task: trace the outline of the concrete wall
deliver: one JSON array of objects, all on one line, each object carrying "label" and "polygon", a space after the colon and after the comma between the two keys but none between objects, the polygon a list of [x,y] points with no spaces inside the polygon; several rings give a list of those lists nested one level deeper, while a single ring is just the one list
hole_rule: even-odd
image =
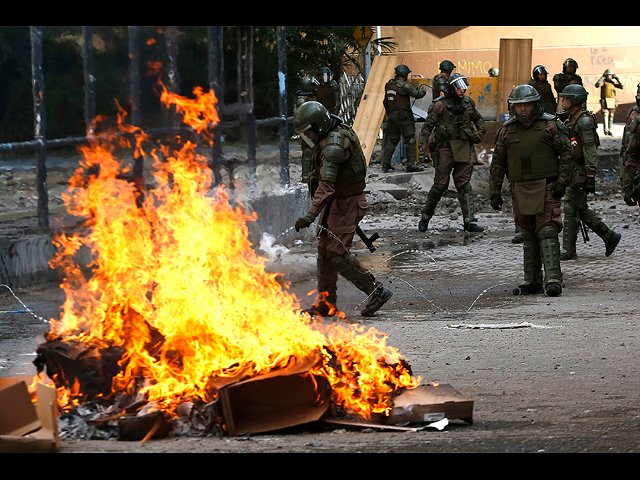
[{"label": "concrete wall", "polygon": [[439,62],[447,58],[457,66],[455,71],[469,77],[488,79],[488,70],[493,67],[499,68],[499,46],[501,38],[531,38],[533,42],[532,63],[531,70],[538,64],[546,66],[551,76],[562,71],[562,64],[566,58],[574,58],[579,64],[578,72],[589,94],[588,107],[595,112],[599,111],[600,91],[593,86],[605,70],[610,67],[624,83],[624,89],[616,91],[620,104],[616,116],[616,121],[622,121],[628,108],[635,104],[635,96],[640,77],[640,27],[634,26],[595,27],[537,26],[380,26],[380,37],[391,37],[397,43],[396,52],[403,57],[402,62],[410,66],[413,72],[427,78],[431,78],[438,73]]}]

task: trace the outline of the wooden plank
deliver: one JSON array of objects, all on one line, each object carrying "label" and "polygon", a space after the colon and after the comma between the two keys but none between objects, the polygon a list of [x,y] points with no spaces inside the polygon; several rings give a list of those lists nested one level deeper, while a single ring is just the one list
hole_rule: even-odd
[{"label": "wooden plank", "polygon": [[518,85],[528,83],[532,73],[532,39],[508,39],[500,38],[499,69],[500,73],[498,81],[498,120],[500,115],[508,113],[508,107],[507,100],[514,87]]},{"label": "wooden plank", "polygon": [[384,95],[384,86],[389,79],[393,78],[395,68],[400,62],[400,56],[391,55],[389,56],[378,56],[373,63],[354,122],[353,127],[358,136],[368,164],[369,163],[376,143],[385,114],[383,105]]}]

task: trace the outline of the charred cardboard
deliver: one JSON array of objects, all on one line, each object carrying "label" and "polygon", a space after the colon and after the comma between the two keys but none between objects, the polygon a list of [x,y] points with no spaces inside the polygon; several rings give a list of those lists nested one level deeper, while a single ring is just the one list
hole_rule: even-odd
[{"label": "charred cardboard", "polygon": [[421,429],[406,427],[406,425],[425,424],[430,424],[446,419],[459,419],[471,424],[473,415],[473,400],[459,392],[449,385],[445,384],[427,385],[402,391],[394,400],[394,405],[389,415],[378,414],[366,420],[349,416],[327,416],[322,420],[329,423],[350,426],[397,430],[416,431]]},{"label": "charred cardboard", "polygon": [[286,428],[318,420],[328,409],[330,402],[330,390],[328,382],[325,378],[307,373],[315,362],[304,362],[292,367],[225,386],[220,391],[221,412],[228,435],[234,436],[258,433]]},{"label": "charred cardboard", "polygon": [[60,441],[57,420],[57,401],[55,389],[37,383],[37,404],[33,405],[27,385],[34,381],[32,376],[0,378],[0,452],[4,453],[35,452],[56,452],[60,446]]},{"label": "charred cardboard", "polygon": [[462,394],[448,384],[441,384],[433,385],[429,384],[403,391],[394,401],[394,406],[389,416],[386,417],[386,423],[392,425],[396,424],[433,422],[443,418],[452,419],[460,419],[470,424],[472,423],[474,403],[472,399]]}]

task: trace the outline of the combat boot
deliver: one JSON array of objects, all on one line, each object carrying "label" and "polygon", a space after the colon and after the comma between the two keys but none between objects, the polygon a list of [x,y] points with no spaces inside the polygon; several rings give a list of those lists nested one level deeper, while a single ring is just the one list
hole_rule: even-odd
[{"label": "combat boot", "polygon": [[464,225],[464,231],[469,232],[479,233],[484,231],[484,228],[479,226],[478,225],[474,223],[464,222],[463,227]]},{"label": "combat boot", "polygon": [[610,236],[605,242],[606,251],[605,252],[605,256],[608,257],[612,254],[620,241],[621,237],[621,234],[617,232],[613,232]]},{"label": "combat boot", "polygon": [[390,299],[393,294],[390,290],[378,283],[378,285],[375,290],[365,308],[361,311],[361,315],[366,317],[371,316],[376,312]]},{"label": "combat boot", "polygon": [[395,171],[395,168],[390,164],[383,164],[383,165],[382,169],[383,173],[387,173],[390,171]]},{"label": "combat boot", "polygon": [[485,231],[483,230],[485,229],[472,222],[476,221],[475,215],[474,200],[470,183],[466,183],[458,190],[458,196],[463,218],[463,225],[464,231],[477,233]]},{"label": "combat boot", "polygon": [[524,281],[511,291],[515,295],[530,295],[544,293],[544,288],[542,282],[542,272],[541,274],[542,263],[540,253],[540,248],[537,237],[534,234],[527,231],[522,231],[520,235],[523,243],[523,259]]},{"label": "combat boot", "polygon": [[577,259],[576,245],[580,224],[580,220],[571,202],[565,202],[564,211],[564,220],[562,234],[562,247],[560,255],[560,261],[574,260]]},{"label": "combat boot", "polygon": [[430,190],[427,196],[427,201],[421,213],[421,219],[419,223],[418,228],[420,232],[426,232],[428,228],[428,224],[435,212],[435,209],[442,196],[444,193],[444,188],[438,185],[434,185]]},{"label": "combat boot", "polygon": [[545,274],[544,282],[547,295],[553,297],[561,295],[562,291],[562,277],[560,261],[560,244],[556,228],[552,226],[545,226],[540,231],[538,235]]}]

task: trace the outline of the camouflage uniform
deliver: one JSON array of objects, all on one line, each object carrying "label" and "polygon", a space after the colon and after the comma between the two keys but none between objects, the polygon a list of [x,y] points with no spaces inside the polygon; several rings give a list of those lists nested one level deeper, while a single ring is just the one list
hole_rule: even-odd
[{"label": "camouflage uniform", "polygon": [[382,159],[383,171],[392,170],[391,159],[398,143],[402,136],[406,148],[407,166],[407,171],[419,171],[423,170],[416,165],[417,161],[417,152],[416,148],[414,115],[411,108],[411,98],[422,98],[427,94],[425,89],[417,89],[406,81],[410,71],[406,65],[397,65],[395,78],[388,81],[385,86],[385,97],[383,101],[387,117],[387,123],[383,143]]},{"label": "camouflage uniform", "polygon": [[[552,297],[562,293],[562,275],[559,256],[560,252],[558,232],[562,230],[561,199],[570,180],[572,169],[571,148],[566,130],[554,115],[543,112],[538,92],[531,85],[521,85],[514,88],[509,99],[510,117],[497,132],[490,170],[489,192],[493,209],[500,210],[502,203],[502,189],[504,177],[508,177],[516,224],[522,229],[524,281],[514,290],[513,294],[532,294],[545,292]],[[528,118],[522,118],[516,115],[513,104],[536,102],[536,108]],[[544,264],[544,279],[540,270]]]},{"label": "camouflage uniform", "polygon": [[362,267],[357,258],[349,253],[358,224],[365,214],[368,207],[365,196],[366,159],[356,132],[338,117],[331,115],[319,102],[306,102],[294,115],[294,130],[305,138],[309,138],[304,134],[309,130],[314,133],[312,156],[312,176],[318,179],[317,187],[312,191],[313,200],[307,214],[295,222],[296,231],[308,227],[320,216],[320,222],[317,264],[318,300],[314,314],[325,315],[336,305],[338,273],[343,276],[369,297],[369,301],[361,313],[364,317],[372,315],[392,296],[392,292],[377,282],[372,274]]},{"label": "camouflage uniform", "polygon": [[[449,88],[447,95],[439,97],[431,106],[421,131],[419,141],[421,145],[429,142],[429,150],[433,155],[435,170],[434,183],[428,194],[426,205],[422,211],[418,230],[425,232],[439,202],[442,196],[448,189],[451,174],[452,175],[462,212],[465,231],[482,231],[483,229],[471,222],[476,222],[473,200],[471,181],[474,163],[477,159],[474,145],[480,142],[486,132],[484,121],[481,115],[475,107],[475,102],[468,96],[459,97]],[[450,85],[463,80],[466,82],[466,78],[458,73],[449,78]]]},{"label": "camouflage uniform", "polygon": [[587,206],[587,193],[595,193],[595,176],[598,165],[597,147],[599,146],[599,139],[596,131],[597,123],[594,114],[584,108],[588,94],[582,85],[569,85],[561,92],[561,97],[567,96],[572,99],[573,105],[581,105],[569,117],[565,122],[568,129],[573,148],[573,156],[575,164],[575,169],[572,182],[567,189],[564,205],[564,222],[563,245],[561,256],[561,260],[577,259],[576,244],[581,221],[590,228],[604,241],[606,249],[605,255],[610,256],[620,239],[621,235],[608,227],[596,213]]}]

